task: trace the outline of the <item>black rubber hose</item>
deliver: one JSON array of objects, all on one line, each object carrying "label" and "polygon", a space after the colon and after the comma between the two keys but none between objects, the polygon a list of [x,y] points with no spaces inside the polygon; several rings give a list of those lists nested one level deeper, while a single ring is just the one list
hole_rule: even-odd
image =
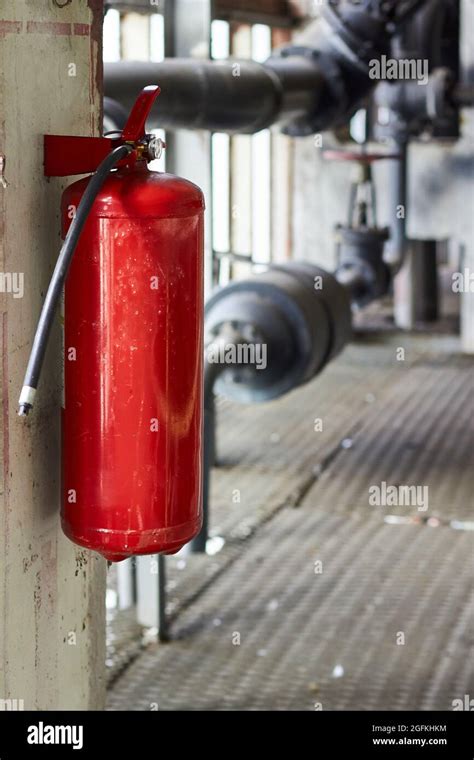
[{"label": "black rubber hose", "polygon": [[134,148],[130,145],[122,145],[112,150],[102,162],[92,176],[81,199],[62,246],[46,295],[36,330],[19,401],[19,415],[24,416],[28,414],[33,405],[48,341],[55,313],[72,259],[83,228],[95,199],[109,173],[118,161],[126,157]]}]

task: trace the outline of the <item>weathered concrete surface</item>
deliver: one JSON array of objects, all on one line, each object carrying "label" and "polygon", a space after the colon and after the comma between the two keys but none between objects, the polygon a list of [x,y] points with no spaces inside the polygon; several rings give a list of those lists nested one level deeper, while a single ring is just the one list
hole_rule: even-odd
[{"label": "weathered concrete surface", "polygon": [[43,374],[37,408],[29,420],[16,417],[17,401],[38,315],[59,247],[59,200],[64,181],[42,178],[42,137],[44,133],[96,135],[100,121],[101,1],[77,0],[61,9],[51,0],[3,0],[0,6],[0,152],[5,154],[8,189],[0,188],[0,273],[24,273],[24,296],[16,299],[12,293],[0,293],[0,307],[3,405],[1,443],[3,465],[0,472],[0,699],[21,699],[25,709],[76,709],[100,708],[103,702],[104,582],[105,562],[73,546],[62,534],[59,523],[59,478],[61,381],[59,317],[54,328]]}]

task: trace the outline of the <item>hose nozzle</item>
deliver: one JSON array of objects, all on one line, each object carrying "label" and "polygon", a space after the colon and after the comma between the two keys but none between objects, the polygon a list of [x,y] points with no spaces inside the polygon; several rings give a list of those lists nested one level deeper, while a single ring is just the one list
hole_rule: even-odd
[{"label": "hose nozzle", "polygon": [[25,385],[22,389],[19,400],[19,405],[18,416],[27,416],[30,410],[32,409],[36,392],[36,389],[30,386]]}]

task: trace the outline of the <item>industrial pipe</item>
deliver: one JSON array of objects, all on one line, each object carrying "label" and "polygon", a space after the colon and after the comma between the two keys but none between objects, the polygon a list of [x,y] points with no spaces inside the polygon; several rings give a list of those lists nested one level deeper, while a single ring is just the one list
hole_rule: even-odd
[{"label": "industrial pipe", "polygon": [[290,135],[302,135],[314,133],[345,122],[377,84],[369,75],[371,62],[389,52],[391,39],[426,0],[371,0],[365,3],[358,0],[342,0],[322,8],[320,18],[309,25],[300,41],[277,50],[264,64],[251,61],[209,61],[194,59],[168,59],[160,63],[123,61],[105,64],[105,96],[128,108],[136,91],[148,81],[159,81],[162,91],[159,108],[152,116],[151,127],[203,129],[222,132],[253,133],[277,123]]},{"label": "industrial pipe", "polygon": [[[249,279],[231,284],[217,291],[206,304],[205,327],[206,351],[204,381],[203,528],[190,546],[192,552],[205,553],[209,529],[211,467],[215,457],[215,391],[240,403],[258,403],[277,398],[314,378],[349,342],[352,332],[351,297],[353,284],[343,285],[336,277],[309,262],[293,262],[283,265],[275,265]],[[367,291],[367,281],[376,277],[364,270],[361,276]],[[371,260],[364,261],[370,271]],[[266,350],[257,353],[259,347]]]},{"label": "industrial pipe", "polygon": [[224,349],[218,360],[223,365],[216,379],[216,388],[219,393],[242,403],[264,402],[281,396],[316,376],[334,356],[339,353],[351,337],[351,310],[349,297],[344,287],[338,283],[334,276],[314,265],[302,262],[292,262],[285,265],[275,266],[246,280],[235,282],[217,291],[206,304],[205,321],[205,339],[207,345],[214,345],[223,334],[223,330],[229,328],[241,337],[238,344],[232,339],[227,343],[238,347],[239,352]]},{"label": "industrial pipe", "polygon": [[[169,128],[204,129],[221,132],[255,133],[277,122],[283,125],[318,109],[318,97],[323,85],[323,76],[316,63],[302,56],[295,56],[283,68],[279,60],[274,67],[251,61],[215,61],[171,58],[159,63],[123,61],[105,64],[105,91],[108,98],[128,109],[141,82],[159,81],[162,92],[159,109],[152,111],[148,125],[153,128]],[[110,105],[105,103],[105,114]]]}]

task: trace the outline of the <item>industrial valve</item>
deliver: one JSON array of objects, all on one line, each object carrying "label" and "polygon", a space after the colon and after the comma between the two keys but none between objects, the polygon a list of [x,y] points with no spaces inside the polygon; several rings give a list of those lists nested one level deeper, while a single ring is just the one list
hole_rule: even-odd
[{"label": "industrial valve", "polygon": [[25,416],[32,407],[51,323],[64,283],[64,407],[62,411],[62,524],[66,535],[77,544],[99,552],[112,562],[137,554],[176,552],[199,532],[202,521],[202,464],[203,262],[203,196],[199,188],[184,179],[148,170],[147,162],[157,157],[163,146],[154,136],[145,134],[145,120],[160,88],[151,85],[142,91],[118,139],[59,136],[45,136],[45,174],[50,177],[97,171],[66,188],[62,200],[62,230],[65,237],[40,318],[20,400],[20,414]]},{"label": "industrial valve", "polygon": [[351,185],[348,219],[346,224],[337,224],[336,231],[338,265],[335,275],[337,280],[349,290],[353,307],[361,308],[370,302],[387,294],[391,280],[391,272],[384,260],[384,247],[391,234],[387,227],[377,227],[376,193],[372,175],[372,163],[381,160],[399,160],[399,155],[380,152],[370,153],[366,151],[326,150],[323,155],[328,160],[340,160],[358,163],[358,178]]}]

